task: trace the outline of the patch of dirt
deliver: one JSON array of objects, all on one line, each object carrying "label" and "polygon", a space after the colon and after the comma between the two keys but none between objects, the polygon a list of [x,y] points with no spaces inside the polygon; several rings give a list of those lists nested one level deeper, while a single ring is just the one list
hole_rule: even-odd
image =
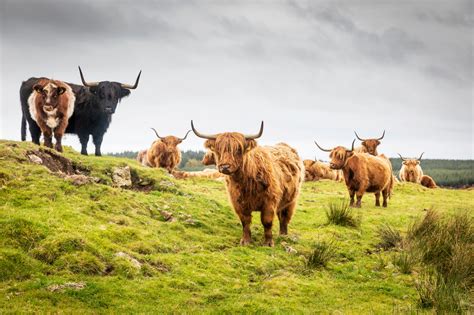
[{"label": "patch of dirt", "polygon": [[151,179],[145,178],[140,178],[136,170],[132,169],[130,171],[132,186],[130,187],[134,190],[142,192],[149,192],[154,189],[154,187],[155,181]]},{"label": "patch of dirt", "polygon": [[27,151],[26,155],[28,159],[32,162],[36,164],[42,165],[46,167],[51,171],[55,173],[62,173],[67,175],[82,174],[88,174],[90,173],[88,169],[65,157],[51,150],[41,148],[37,150],[31,150]]}]

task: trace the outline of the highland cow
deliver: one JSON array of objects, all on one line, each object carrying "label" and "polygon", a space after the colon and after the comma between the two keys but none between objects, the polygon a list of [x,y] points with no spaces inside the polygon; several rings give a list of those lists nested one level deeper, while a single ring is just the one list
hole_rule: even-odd
[{"label": "highland cow", "polygon": [[340,169],[343,171],[345,182],[349,192],[350,198],[350,206],[354,206],[354,196],[358,197],[355,207],[361,207],[362,198],[365,192],[373,192],[375,195],[375,206],[380,206],[380,193],[383,197],[383,207],[387,207],[387,201],[391,194],[394,183],[392,173],[392,167],[389,159],[384,156],[374,156],[363,153],[356,153],[354,150],[354,139],[351,150],[349,150],[341,146],[336,147],[332,149],[324,149],[315,142],[318,148],[326,152],[330,152],[330,156],[331,160],[330,165],[330,169]]},{"label": "highland cow", "polygon": [[137,154],[137,158],[136,158],[138,162],[144,166],[150,166],[148,162],[147,155],[148,150],[142,150]]},{"label": "highland cow", "polygon": [[157,167],[165,168],[170,174],[178,166],[181,161],[181,153],[177,146],[189,135],[190,129],[183,138],[179,138],[174,136],[169,136],[163,137],[159,136],[156,130],[152,128],[159,140],[156,140],[147,151],[147,162],[150,167],[159,168]]},{"label": "highland cow", "polygon": [[378,138],[368,139],[361,139],[355,131],[354,132],[357,138],[358,139],[363,142],[361,144],[362,146],[355,149],[356,154],[357,153],[367,153],[376,156],[378,155],[377,148],[380,144],[380,140],[384,139],[385,131],[384,129],[382,136]]},{"label": "highland cow", "polygon": [[417,160],[415,157],[414,159],[410,159],[404,158],[399,154],[398,154],[400,157],[402,161],[402,166],[400,170],[399,175],[400,181],[405,182],[409,182],[416,183],[420,184],[423,176],[423,171],[420,165],[421,159],[424,153],[424,151]]},{"label": "highland cow", "polygon": [[47,79],[42,78],[38,80],[34,86],[28,100],[29,113],[32,119],[39,127],[44,137],[44,143],[46,147],[53,148],[52,141],[53,133],[56,140],[55,149],[60,152],[63,151],[61,142],[68,124],[68,120],[72,115],[74,111],[75,96],[70,86],[62,81]]},{"label": "highland cow", "polygon": [[427,175],[423,175],[421,179],[420,184],[423,186],[431,189],[436,188],[438,187],[432,177],[431,177]]},{"label": "highland cow", "polygon": [[259,146],[255,140],[262,135],[264,126],[262,121],[260,131],[254,135],[246,135],[235,132],[228,132],[211,135],[206,135],[199,132],[194,128],[193,121],[191,121],[192,130],[198,137],[206,139],[205,147],[212,152],[219,172],[226,175],[226,185],[229,198],[235,211],[242,223],[243,233],[240,244],[245,246],[251,242],[251,233],[250,228],[253,210],[261,213],[261,219],[264,229],[264,245],[273,246],[272,228],[274,216],[277,215],[280,223],[280,235],[286,235],[288,231],[288,225],[294,213],[302,182],[304,178],[304,166],[296,150],[285,144],[281,143],[274,146]]},{"label": "highland cow", "polygon": [[305,181],[317,181],[323,179],[327,179],[337,181],[343,181],[343,175],[341,170],[332,170],[328,164],[315,160],[304,160],[305,174]]}]

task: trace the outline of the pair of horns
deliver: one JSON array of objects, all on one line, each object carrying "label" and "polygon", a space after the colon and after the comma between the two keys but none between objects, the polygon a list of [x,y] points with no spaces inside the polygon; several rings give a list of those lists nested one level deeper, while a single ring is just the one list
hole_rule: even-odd
[{"label": "pair of horns", "polygon": [[[188,135],[191,131],[192,130],[188,130],[186,134],[183,138],[177,138],[180,139],[182,141],[186,139]],[[164,139],[164,137],[159,136],[159,135],[155,129],[153,128],[151,128],[155,133],[158,138],[160,139]]]},{"label": "pair of horns", "polygon": [[[194,126],[193,122],[191,119],[191,124],[192,130],[196,136],[200,137],[201,138],[212,140],[214,140],[217,138],[218,134],[206,135],[208,134],[203,134],[196,130]],[[258,133],[253,135],[244,135],[244,136],[246,140],[251,140],[256,139],[262,136],[264,127],[264,121],[262,121],[261,124],[260,129]]]},{"label": "pair of horns", "polygon": [[[79,65],[79,70],[82,82],[84,86],[89,87],[93,87],[98,86],[99,82],[86,82],[85,80],[81,69]],[[141,69],[137,77],[136,81],[134,85],[120,83],[122,88],[131,89],[136,89],[138,86],[139,81],[141,74]]]},{"label": "pair of horns", "polygon": [[[406,161],[410,159],[404,158],[398,153],[397,153],[400,157],[402,160],[402,161]],[[424,152],[423,152],[418,159],[415,160],[421,161],[422,155],[423,157]]]},{"label": "pair of horns", "polygon": [[[354,131],[355,134],[358,140],[363,141],[372,140],[370,139],[366,139],[360,138],[356,132]],[[379,138],[373,139],[375,140],[379,140],[383,139],[385,134],[385,130],[384,129],[382,136]]]},{"label": "pair of horns", "polygon": [[[330,152],[333,150],[331,149],[325,149],[320,146],[315,140],[314,142],[319,149],[325,152]],[[355,139],[354,139],[351,146],[351,150],[348,150],[348,152],[352,152],[354,149],[354,147]]]}]

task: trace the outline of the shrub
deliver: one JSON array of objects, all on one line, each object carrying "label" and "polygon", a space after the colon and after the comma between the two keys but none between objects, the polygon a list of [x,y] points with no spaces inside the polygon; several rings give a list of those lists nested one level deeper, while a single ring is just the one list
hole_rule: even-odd
[{"label": "shrub", "polygon": [[379,228],[377,232],[379,237],[381,238],[381,242],[376,246],[385,250],[392,248],[394,248],[400,245],[402,241],[402,237],[399,231],[388,225],[384,225]]},{"label": "shrub", "polygon": [[321,242],[316,242],[313,247],[313,250],[309,256],[307,262],[307,267],[312,268],[312,269],[322,267],[326,267],[328,262],[335,257],[336,253],[336,246],[331,242],[327,242],[323,241]]},{"label": "shrub", "polygon": [[346,201],[342,201],[344,202],[334,203],[334,202],[329,204],[329,208],[326,212],[326,216],[329,224],[339,225],[342,226],[359,227],[361,220],[360,216],[355,216],[352,209],[351,209]]}]

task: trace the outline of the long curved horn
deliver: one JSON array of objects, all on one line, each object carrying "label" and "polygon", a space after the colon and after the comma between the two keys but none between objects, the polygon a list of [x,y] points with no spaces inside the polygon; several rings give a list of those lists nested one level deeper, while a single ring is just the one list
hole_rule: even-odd
[{"label": "long curved horn", "polygon": [[319,149],[325,152],[331,152],[332,150],[325,149],[320,146],[319,145],[315,140],[314,142]]},{"label": "long curved horn", "polygon": [[264,127],[264,121],[261,121],[261,124],[260,129],[258,133],[254,135],[244,135],[245,139],[247,140],[251,140],[256,139],[262,136]]},{"label": "long curved horn", "polygon": [[417,160],[420,161],[421,161],[422,155],[423,157],[424,151]]},{"label": "long curved horn", "polygon": [[180,138],[181,141],[185,140],[190,132],[192,131],[190,130],[188,130],[186,134],[183,138]]},{"label": "long curved horn", "polygon": [[378,137],[377,140],[382,140],[383,139],[385,134],[385,130],[384,130],[382,135],[379,139]]},{"label": "long curved horn", "polygon": [[354,132],[358,140],[362,141],[366,141],[368,139],[364,139],[360,138],[356,132],[355,130]]},{"label": "long curved horn", "polygon": [[397,153],[400,157],[402,161],[406,161],[406,159],[402,157],[399,153]]},{"label": "long curved horn", "polygon": [[197,131],[194,126],[193,124],[193,120],[191,120],[191,124],[192,130],[196,136],[200,137],[201,138],[212,140],[215,140],[217,138],[217,134],[213,135],[209,135],[203,134]]},{"label": "long curved horn", "polygon": [[352,143],[351,150],[348,151],[350,152],[354,151],[354,144],[356,140],[355,138]]},{"label": "long curved horn", "polygon": [[89,87],[94,87],[98,85],[100,83],[98,82],[86,82],[85,80],[81,69],[80,66],[78,66],[80,74],[81,79],[84,86]]},{"label": "long curved horn", "polygon": [[163,137],[160,137],[156,130],[154,128],[150,128],[155,132],[156,136],[160,139],[163,139]]},{"label": "long curved horn", "polygon": [[142,70],[141,72],[141,69],[137,77],[135,84],[133,86],[128,84],[121,84],[122,89],[123,88],[130,89],[136,89],[138,86],[139,81],[141,74]]}]

